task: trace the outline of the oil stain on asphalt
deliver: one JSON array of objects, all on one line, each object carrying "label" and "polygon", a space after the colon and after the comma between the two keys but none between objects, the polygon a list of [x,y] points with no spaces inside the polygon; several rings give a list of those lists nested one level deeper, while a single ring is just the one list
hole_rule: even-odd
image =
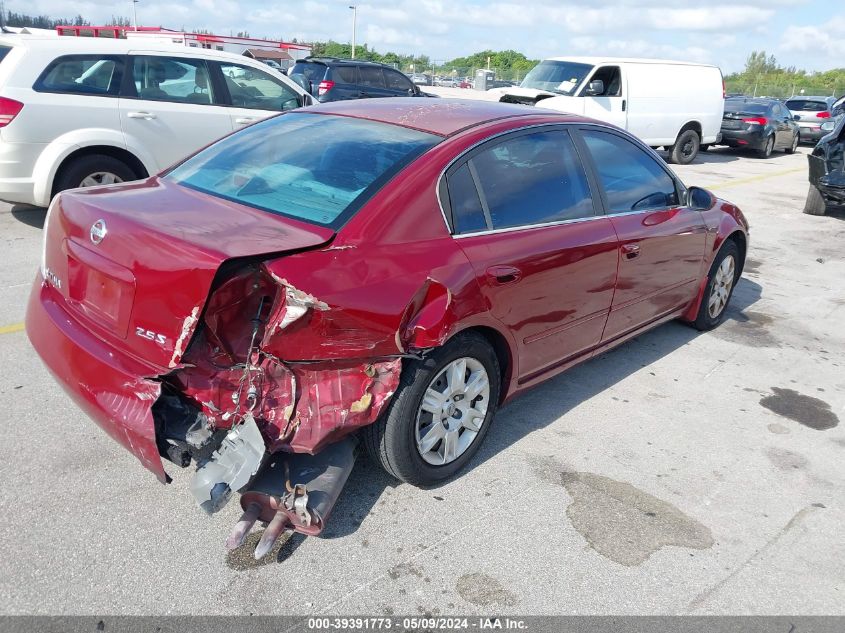
[{"label": "oil stain on asphalt", "polygon": [[760,401],[760,405],[781,416],[792,420],[809,428],[817,430],[826,430],[836,427],[840,421],[828,403],[820,399],[805,395],[791,389],[772,387],[773,394],[763,397]]},{"label": "oil stain on asphalt", "polygon": [[456,590],[463,599],[472,604],[479,606],[511,606],[517,603],[516,596],[505,588],[494,577],[481,573],[473,573],[460,576],[456,584]]},{"label": "oil stain on asphalt", "polygon": [[696,549],[709,549],[714,543],[710,529],[683,513],[676,507],[629,484],[591,473],[581,472],[563,472],[560,481],[573,500],[567,510],[567,515],[574,527],[598,553],[622,565],[635,566],[644,562],[653,553],[665,546],[675,546]]}]

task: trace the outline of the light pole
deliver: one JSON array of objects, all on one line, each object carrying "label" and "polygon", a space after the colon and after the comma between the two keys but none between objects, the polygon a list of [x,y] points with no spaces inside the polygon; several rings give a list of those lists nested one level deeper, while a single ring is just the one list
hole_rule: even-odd
[{"label": "light pole", "polygon": [[349,5],[349,7],[353,12],[352,37],[351,55],[352,59],[355,59],[356,45],[356,33],[357,11],[357,5]]},{"label": "light pole", "polygon": [[137,14],[136,7],[137,3],[141,0],[132,0],[133,6],[133,30],[136,31],[138,30],[137,21]]}]

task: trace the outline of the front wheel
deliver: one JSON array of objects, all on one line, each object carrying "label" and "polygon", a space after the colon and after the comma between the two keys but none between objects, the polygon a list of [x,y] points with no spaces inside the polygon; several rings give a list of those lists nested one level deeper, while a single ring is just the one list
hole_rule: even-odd
[{"label": "front wheel", "polygon": [[706,331],[714,328],[724,320],[727,307],[739,276],[740,267],[739,258],[739,250],[734,240],[727,240],[716,256],[708,274],[708,280],[696,319],[693,323],[694,327],[701,331]]},{"label": "front wheel", "polygon": [[669,148],[669,162],[684,165],[691,163],[697,155],[700,147],[700,138],[698,134],[695,130],[688,129],[681,132],[676,140],[675,144]]},{"label": "front wheel", "polygon": [[375,423],[364,428],[362,432],[369,455],[389,473],[401,480],[419,486],[431,485],[450,477],[463,468],[477,451],[487,433],[499,399],[501,381],[498,360],[489,343],[479,334],[468,332],[459,335],[421,360],[410,360],[405,363],[399,386],[387,409]]},{"label": "front wheel", "polygon": [[822,216],[826,214],[827,206],[817,187],[811,184],[809,187],[808,193],[803,212],[806,214],[818,216]]}]

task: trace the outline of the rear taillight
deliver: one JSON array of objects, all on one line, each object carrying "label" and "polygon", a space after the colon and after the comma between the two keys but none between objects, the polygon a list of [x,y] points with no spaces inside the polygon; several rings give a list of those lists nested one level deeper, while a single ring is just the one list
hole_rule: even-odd
[{"label": "rear taillight", "polygon": [[334,87],[335,82],[330,80],[324,80],[319,83],[318,88],[318,96],[322,96],[326,94],[330,90]]},{"label": "rear taillight", "polygon": [[15,100],[3,97],[0,97],[0,128],[7,126],[17,115],[23,108],[24,104]]},{"label": "rear taillight", "polygon": [[762,126],[766,125],[768,121],[765,117],[751,117],[747,118],[743,118],[742,121],[745,123],[754,124],[758,124]]},{"label": "rear taillight", "polygon": [[820,112],[816,113],[817,118],[823,119],[830,118],[830,112],[826,111],[822,111],[824,112]]}]

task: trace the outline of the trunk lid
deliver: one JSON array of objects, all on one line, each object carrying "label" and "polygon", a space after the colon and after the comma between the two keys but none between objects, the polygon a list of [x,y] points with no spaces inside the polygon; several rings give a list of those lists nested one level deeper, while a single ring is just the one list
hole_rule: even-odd
[{"label": "trunk lid", "polygon": [[226,260],[309,249],[325,244],[335,235],[332,229],[312,225],[220,199],[155,178],[141,183],[63,193],[51,207],[45,229],[43,276],[63,298],[68,311],[101,339],[150,364],[167,369],[178,365],[199,319],[218,269]]}]

